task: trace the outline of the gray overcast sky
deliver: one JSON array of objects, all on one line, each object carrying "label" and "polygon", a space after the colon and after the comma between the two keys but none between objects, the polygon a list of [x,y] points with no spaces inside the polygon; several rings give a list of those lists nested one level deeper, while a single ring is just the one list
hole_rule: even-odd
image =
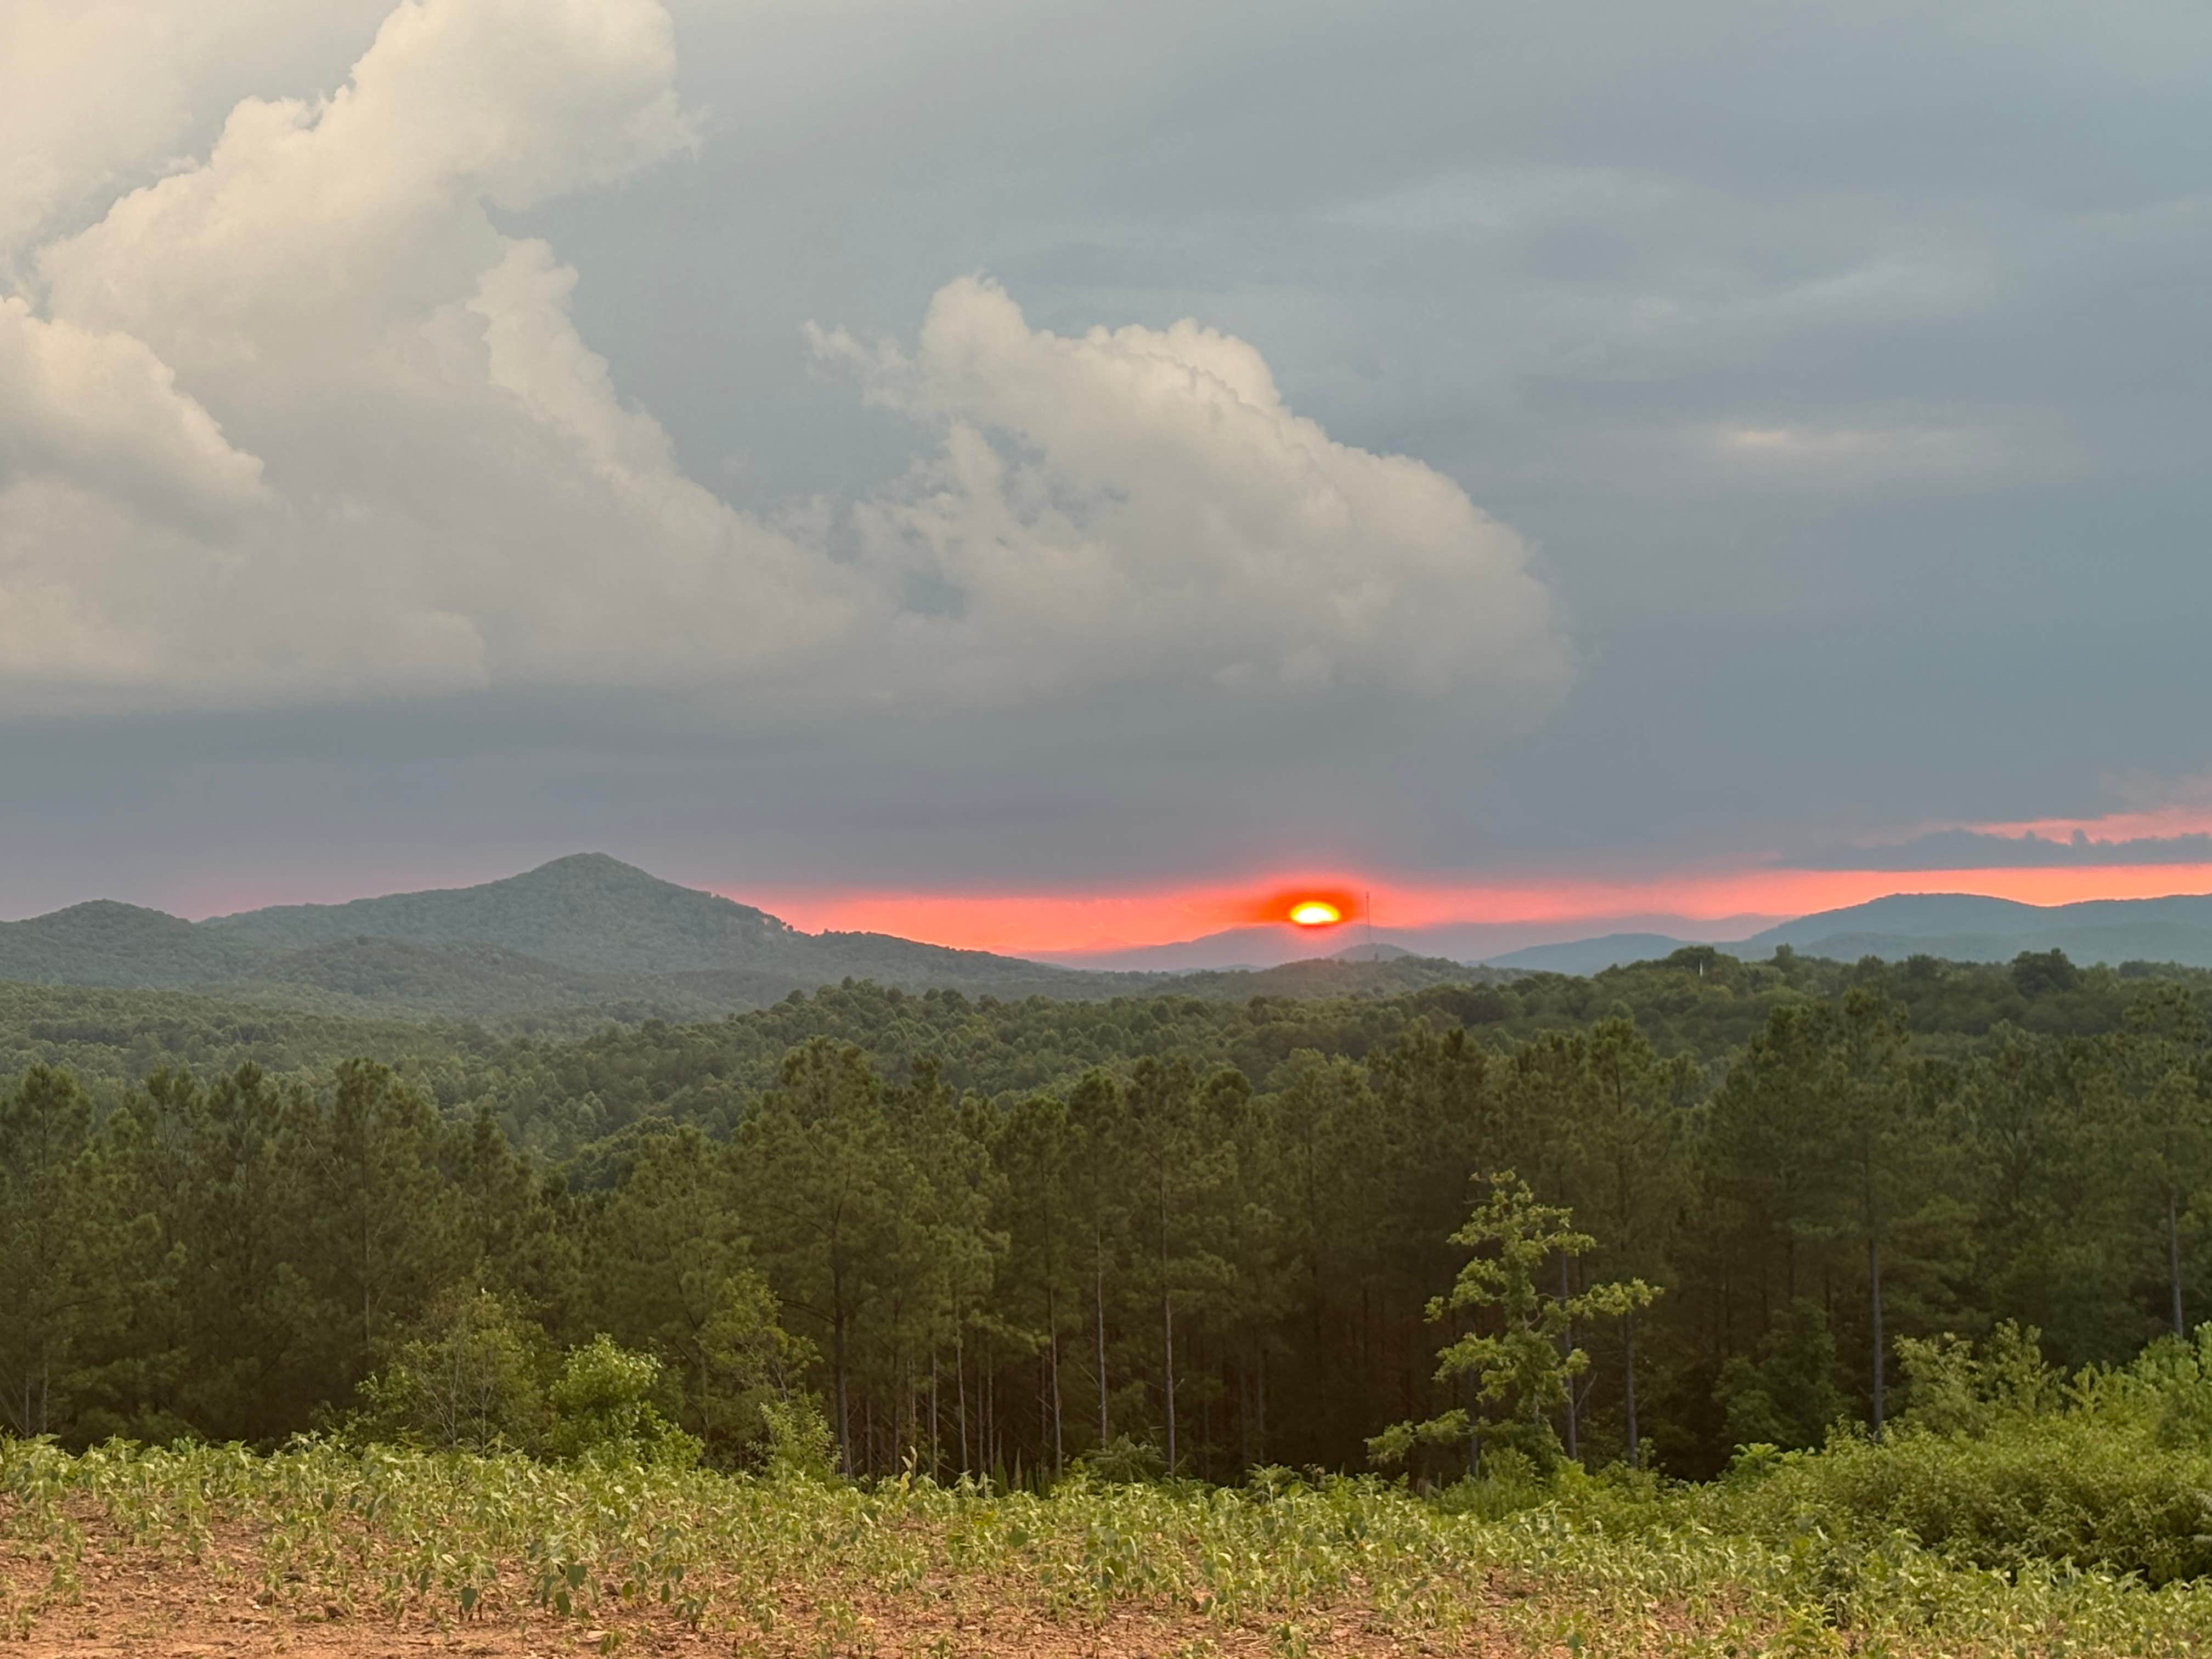
[{"label": "gray overcast sky", "polygon": [[[0,198],[0,915],[106,893],[193,911],[487,876],[589,846],[729,891],[1142,889],[1322,867],[1445,888],[1864,861],[1869,869],[2159,860],[2158,840],[2212,827],[2204,735],[2212,13],[2197,5],[1060,4],[431,0],[385,24],[379,0],[202,7],[0,0],[1,149],[34,158]],[[2035,852],[1942,830],[2081,820],[2123,851]]]}]

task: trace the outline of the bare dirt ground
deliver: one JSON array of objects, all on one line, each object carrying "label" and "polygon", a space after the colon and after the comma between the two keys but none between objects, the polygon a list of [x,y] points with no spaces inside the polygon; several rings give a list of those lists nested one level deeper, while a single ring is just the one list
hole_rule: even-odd
[{"label": "bare dirt ground", "polygon": [[1360,1659],[1421,1653],[1463,1659],[1519,1659],[1539,1651],[1495,1629],[1411,1636],[1390,1632],[1358,1607],[1305,1607],[1293,1619],[1268,1618],[1242,1624],[1210,1617],[1204,1609],[1131,1605],[1115,1608],[1103,1622],[1052,1617],[1025,1587],[975,1577],[928,1581],[896,1597],[827,1585],[792,1585],[763,1624],[756,1611],[732,1624],[711,1613],[697,1630],[659,1605],[582,1611],[572,1618],[514,1600],[489,1603],[472,1620],[454,1612],[350,1606],[289,1584],[271,1597],[257,1578],[255,1540],[222,1528],[199,1562],[110,1534],[88,1517],[74,1584],[56,1585],[52,1553],[0,1539],[0,1653],[108,1659],[160,1655],[193,1659],[282,1654],[298,1659],[367,1659],[368,1656],[464,1655],[491,1659],[562,1659],[584,1654],[724,1656],[730,1659]]}]

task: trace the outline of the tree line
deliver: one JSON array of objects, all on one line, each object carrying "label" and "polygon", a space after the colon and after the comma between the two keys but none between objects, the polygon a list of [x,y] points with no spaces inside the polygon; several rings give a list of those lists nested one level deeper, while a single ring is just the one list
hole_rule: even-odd
[{"label": "tree line", "polygon": [[[2119,1360],[2203,1314],[2201,1200],[2212,1178],[2212,1039],[2194,986],[2026,958],[2002,975],[2019,1000],[2110,996],[2083,1030],[1929,1030],[1921,1012],[1984,971],[1800,964],[1784,957],[1759,969],[1744,1040],[1717,1060],[1668,1038],[1735,963],[1676,963],[1644,1006],[1522,1034],[1455,1018],[1439,992],[1385,1008],[1157,1014],[1179,1034],[1170,1053],[1120,1054],[1021,1090],[977,1087],[988,1047],[924,1039],[990,1029],[1002,1012],[855,989],[785,1012],[843,1029],[801,1031],[761,1082],[688,1071],[732,1024],[611,1035],[572,1066],[660,1080],[614,1137],[556,1160],[514,1132],[490,1097],[459,1106],[422,1081],[365,1060],[278,1077],[248,1064],[208,1078],[174,1069],[89,1089],[64,1068],[34,1064],[0,1098],[0,1425],[15,1434],[257,1442],[373,1419],[430,1370],[459,1376],[490,1351],[575,1355],[599,1339],[654,1362],[655,1409],[721,1463],[759,1461],[777,1411],[817,1410],[844,1470],[1048,1477],[1072,1465],[1230,1480],[1257,1464],[1364,1467],[1392,1425],[1447,1426],[1394,1446],[1423,1478],[1447,1478],[1486,1430],[1546,1454],[1711,1473],[1741,1443],[1814,1444],[1839,1418],[1880,1428],[1899,1407],[1896,1343],[2033,1325],[2057,1364]],[[1022,1004],[1006,1009],[1061,1056],[1148,1009]],[[1254,1054],[1296,1018],[1337,1026],[1339,1041]]]},{"label": "tree line", "polygon": [[1122,1073],[1145,1056],[1236,1066],[1261,1090],[1291,1054],[1308,1049],[1362,1061],[1418,1023],[1519,1041],[1625,1012],[1663,1053],[1689,1053],[1711,1068],[1742,1047],[1778,1004],[1867,985],[1901,1005],[1920,1046],[1960,1051],[2003,1024],[2051,1036],[2105,1036],[2120,1029],[2127,1005],[2153,980],[2212,991],[2212,971],[2142,963],[2079,968],[2049,952],[2004,964],[1822,960],[1779,950],[1766,962],[1741,962],[1709,946],[1689,946],[1668,957],[1582,976],[1468,969],[1468,980],[1382,995],[1192,995],[1187,988],[1083,1002],[911,992],[860,981],[790,996],[766,1009],[692,1024],[600,1018],[585,1037],[501,1035],[466,1023],[349,1018],[171,992],[0,983],[0,1086],[37,1063],[71,1069],[104,1110],[138,1080],[166,1065],[210,1076],[250,1060],[279,1078],[319,1078],[345,1058],[368,1054],[386,1061],[449,1117],[489,1110],[514,1145],[594,1182],[587,1164],[619,1156],[623,1134],[674,1119],[725,1137],[749,1102],[775,1082],[784,1054],[817,1036],[860,1047],[890,1076],[929,1056],[954,1086],[1005,1103],[1038,1089],[1064,1093],[1094,1066]]}]

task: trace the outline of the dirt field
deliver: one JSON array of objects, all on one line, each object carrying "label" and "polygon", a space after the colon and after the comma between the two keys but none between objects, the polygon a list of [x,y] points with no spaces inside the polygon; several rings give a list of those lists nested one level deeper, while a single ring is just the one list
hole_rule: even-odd
[{"label": "dirt field", "polygon": [[897,1598],[796,1584],[768,1613],[752,1608],[741,1624],[708,1619],[696,1630],[655,1603],[566,1619],[538,1607],[486,1604],[477,1618],[428,1618],[307,1598],[289,1586],[273,1596],[256,1584],[257,1540],[234,1528],[222,1528],[198,1563],[112,1534],[88,1512],[74,1585],[56,1585],[53,1553],[0,1541],[0,1607],[9,1617],[0,1650],[37,1656],[176,1656],[178,1659],[273,1654],[313,1659],[434,1654],[520,1659],[604,1653],[820,1659],[851,1655],[884,1659],[1282,1659],[1426,1654],[1516,1659],[1540,1651],[1494,1630],[1403,1638],[1378,1628],[1356,1607],[1306,1610],[1297,1619],[1242,1626],[1208,1616],[1204,1608],[1118,1607],[1101,1624],[1052,1619],[1020,1584],[996,1585],[979,1578],[926,1582]]}]

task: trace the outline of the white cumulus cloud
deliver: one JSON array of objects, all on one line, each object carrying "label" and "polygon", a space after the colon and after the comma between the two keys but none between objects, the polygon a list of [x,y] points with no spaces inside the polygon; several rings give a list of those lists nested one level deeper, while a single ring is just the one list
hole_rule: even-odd
[{"label": "white cumulus cloud", "polygon": [[915,567],[941,586],[951,619],[927,625],[957,641],[955,678],[1036,686],[1194,670],[1223,684],[1256,690],[1366,684],[1427,693],[1468,683],[1547,691],[1564,680],[1567,664],[1548,592],[1532,574],[1522,538],[1476,508],[1459,485],[1418,461],[1348,447],[1286,406],[1261,354],[1249,343],[1184,320],[1164,331],[1133,326],[1067,337],[1030,327],[1013,300],[991,282],[963,278],[935,295],[914,355],[816,329],[817,351],[859,370],[872,398],[945,428],[942,451],[857,515],[878,559]]},{"label": "white cumulus cloud", "polygon": [[[0,695],[9,707],[218,703],[538,684],[739,686],[786,702],[1006,702],[1138,678],[1261,694],[1365,685],[1419,694],[1474,687],[1538,703],[1565,680],[1567,657],[1549,597],[1519,539],[1426,465],[1345,447],[1286,406],[1258,349],[1193,323],[1062,337],[1032,328],[999,288],[964,278],[936,295],[913,353],[814,330],[817,351],[857,367],[867,397],[903,410],[933,434],[928,459],[865,501],[768,520],[737,511],[684,473],[659,422],[619,395],[609,365],[580,337],[569,306],[576,275],[544,241],[503,234],[492,213],[618,180],[697,142],[674,92],[674,31],[659,0],[406,0],[328,97],[240,100],[204,156],[120,197],[94,222],[38,246],[15,295],[0,294]],[[51,212],[65,180],[113,171],[49,124],[50,164],[17,193],[16,221]]]},{"label": "white cumulus cloud", "polygon": [[0,458],[9,476],[50,471],[123,496],[149,494],[186,514],[226,516],[261,497],[261,461],[231,447],[209,411],[176,388],[173,370],[134,336],[39,319],[20,298],[0,297],[0,382],[11,394],[0,404]]},{"label": "white cumulus cloud", "polygon": [[9,0],[0,7],[0,273],[39,233],[70,212],[94,208],[124,181],[157,176],[180,149],[204,99],[226,99],[222,87],[250,88],[261,77],[319,72],[313,65],[344,63],[343,41],[357,40],[390,6],[386,0]]}]

